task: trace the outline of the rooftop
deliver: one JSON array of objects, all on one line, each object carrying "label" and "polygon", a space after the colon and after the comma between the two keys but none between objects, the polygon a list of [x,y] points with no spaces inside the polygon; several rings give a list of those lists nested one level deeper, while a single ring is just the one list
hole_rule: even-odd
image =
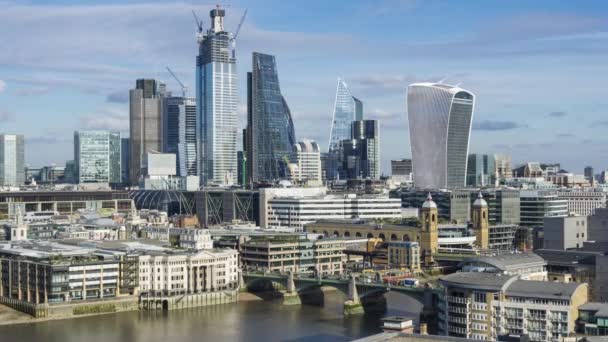
[{"label": "rooftop", "polygon": [[596,316],[607,317],[608,317],[608,303],[602,302],[590,302],[579,306],[579,310],[592,311],[594,311]]},{"label": "rooftop", "polygon": [[546,265],[546,261],[540,256],[532,252],[526,252],[524,253],[506,253],[493,256],[480,256],[468,258],[463,261],[463,264],[473,262],[479,262],[491,265],[503,271],[507,271],[526,267]]}]

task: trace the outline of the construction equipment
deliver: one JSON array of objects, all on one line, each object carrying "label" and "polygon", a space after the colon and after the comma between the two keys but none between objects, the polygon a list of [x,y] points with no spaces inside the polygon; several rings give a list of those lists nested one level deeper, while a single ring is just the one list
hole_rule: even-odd
[{"label": "construction equipment", "polygon": [[246,8],[236,29],[234,34],[230,39],[230,41],[232,49],[232,57],[235,58],[236,40],[239,33],[246,17],[247,13],[247,9]]},{"label": "construction equipment", "polygon": [[168,66],[166,68],[168,71],[177,82],[178,82],[182,89],[182,93],[184,98],[185,98],[188,91],[188,87],[184,85],[172,71]]},{"label": "construction equipment", "polygon": [[200,44],[203,40],[204,36],[203,31],[203,21],[199,19],[195,11],[193,10],[192,9],[192,13],[194,17],[197,27],[197,32],[196,36],[197,38],[197,42]]}]

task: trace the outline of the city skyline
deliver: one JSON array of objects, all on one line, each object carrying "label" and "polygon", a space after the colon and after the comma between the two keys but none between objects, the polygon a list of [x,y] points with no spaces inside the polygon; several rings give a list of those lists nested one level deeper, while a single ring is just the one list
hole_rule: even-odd
[{"label": "city skyline", "polygon": [[[447,83],[459,84],[477,94],[477,102],[469,153],[512,152],[514,165],[527,160],[559,162],[568,170],[579,172],[588,164],[598,171],[608,167],[597,163],[608,156],[602,136],[608,123],[602,116],[606,101],[603,94],[601,75],[608,71],[602,62],[608,54],[605,43],[608,38],[607,6],[599,1],[580,4],[518,1],[496,4],[490,9],[475,9],[470,21],[442,26],[433,24],[448,16],[461,15],[477,7],[478,2],[465,3],[458,7],[442,2],[389,1],[378,6],[368,2],[357,2],[347,8],[344,17],[335,18],[341,3],[308,3],[304,6],[274,2],[272,14],[252,2],[236,2],[227,10],[226,29],[233,32],[245,8],[250,9],[237,46],[239,102],[239,129],[245,126],[246,73],[252,50],[276,55],[281,61],[282,91],[292,110],[299,138],[310,138],[327,147],[336,77],[344,78],[353,93],[366,103],[366,118],[379,120],[383,137],[382,171],[388,173],[390,160],[411,157],[409,144],[403,142],[408,129],[405,111],[405,89],[408,84],[420,81],[437,81],[447,76]],[[136,78],[157,78],[163,80],[172,92],[177,93],[180,88],[163,69],[169,64],[193,92],[196,49],[195,26],[190,10],[195,9],[208,27],[207,13],[211,7],[187,3],[165,4],[150,2],[67,5],[61,1],[42,6],[35,2],[5,4],[0,17],[6,28],[0,36],[14,48],[0,57],[0,115],[3,134],[24,134],[26,143],[26,164],[36,167],[53,163],[61,165],[72,156],[72,131],[88,129],[128,130],[128,91]],[[38,49],[45,50],[45,59],[40,61]],[[157,27],[174,27],[165,33]]]}]

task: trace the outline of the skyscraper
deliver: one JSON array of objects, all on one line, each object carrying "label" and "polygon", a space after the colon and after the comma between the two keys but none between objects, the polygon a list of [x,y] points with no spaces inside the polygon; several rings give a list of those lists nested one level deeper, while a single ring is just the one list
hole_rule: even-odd
[{"label": "skyscraper", "polygon": [[[129,168],[130,164],[130,138],[122,138],[121,141],[121,182],[124,186],[130,183],[130,172]],[[67,165],[66,167],[66,174],[67,172]]]},{"label": "skyscraper", "polygon": [[168,153],[176,154],[176,168],[177,176],[183,177],[192,176],[199,177],[197,154],[197,123],[196,102],[194,98],[176,97],[168,97],[163,100],[164,105],[163,116],[163,139],[164,145],[163,152]]},{"label": "skyscraper", "polygon": [[119,132],[101,131],[76,131],[74,134],[74,155],[77,183],[114,183],[116,184],[121,182],[121,140]]},{"label": "skyscraper", "polygon": [[160,152],[162,149],[162,137],[161,98],[164,94],[158,91],[156,80],[150,79],[138,79],[136,82],[136,88],[130,91],[130,163],[129,167],[130,173],[130,181],[132,185],[138,184],[140,178],[143,158],[146,153],[152,151]]},{"label": "skyscraper", "polygon": [[495,154],[494,156],[496,171],[496,177],[499,182],[504,179],[508,179],[512,178],[512,168],[511,155],[507,154]]},{"label": "skyscraper", "polygon": [[0,186],[18,186],[25,183],[25,169],[24,146],[24,135],[2,134],[0,137]]},{"label": "skyscraper", "polygon": [[433,189],[463,187],[465,184],[469,138],[475,100],[474,94],[458,87],[437,83],[418,83],[409,85],[407,92],[407,106],[412,156],[414,183],[415,187]]},{"label": "skyscraper", "polygon": [[591,166],[586,166],[584,169],[584,175],[587,180],[591,182],[594,180],[594,168]]},{"label": "skyscraper", "polygon": [[343,153],[340,149],[342,145],[341,141],[351,139],[351,135],[352,121],[363,120],[363,103],[358,99],[352,96],[346,84],[342,79],[338,79],[333,116],[328,147],[328,155],[326,165],[326,175],[327,179],[335,179],[339,175],[340,159]]},{"label": "skyscraper", "polygon": [[476,187],[484,187],[488,186],[492,187],[496,186],[496,163],[495,165],[494,155],[482,154],[469,154],[467,165],[467,186]]},{"label": "skyscraper", "polygon": [[249,156],[247,160],[251,162],[252,178],[253,182],[267,182],[287,178],[287,167],[292,150],[296,141],[294,128],[289,108],[281,93],[275,57],[271,55],[253,52],[252,67],[251,82],[248,82],[248,95],[251,105],[248,109],[251,113],[248,127],[250,143],[247,143]]},{"label": "skyscraper", "polygon": [[230,49],[232,35],[224,29],[223,22],[225,14],[225,10],[218,7],[210,11],[211,27],[205,34],[199,37],[199,52],[196,63],[196,101],[200,140],[198,152],[199,156],[201,183],[205,185],[209,183],[224,184],[228,180],[235,177],[237,172],[238,107],[237,74],[236,60]]},{"label": "skyscraper", "polygon": [[359,120],[352,123],[352,131],[351,135],[353,140],[356,140],[359,146],[360,153],[359,155],[361,172],[360,177],[367,179],[380,179],[380,163],[379,134],[379,126],[377,120]]}]

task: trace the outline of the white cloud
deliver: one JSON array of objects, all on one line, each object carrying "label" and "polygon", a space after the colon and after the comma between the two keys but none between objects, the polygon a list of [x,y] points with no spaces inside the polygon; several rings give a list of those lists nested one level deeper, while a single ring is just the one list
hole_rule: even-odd
[{"label": "white cloud", "polygon": [[123,109],[111,107],[103,108],[94,113],[81,117],[81,125],[83,129],[94,130],[108,130],[124,132],[128,132],[129,128],[129,115],[127,111]]},{"label": "white cloud", "polygon": [[0,93],[4,92],[6,88],[6,82],[2,80],[0,80]]}]

